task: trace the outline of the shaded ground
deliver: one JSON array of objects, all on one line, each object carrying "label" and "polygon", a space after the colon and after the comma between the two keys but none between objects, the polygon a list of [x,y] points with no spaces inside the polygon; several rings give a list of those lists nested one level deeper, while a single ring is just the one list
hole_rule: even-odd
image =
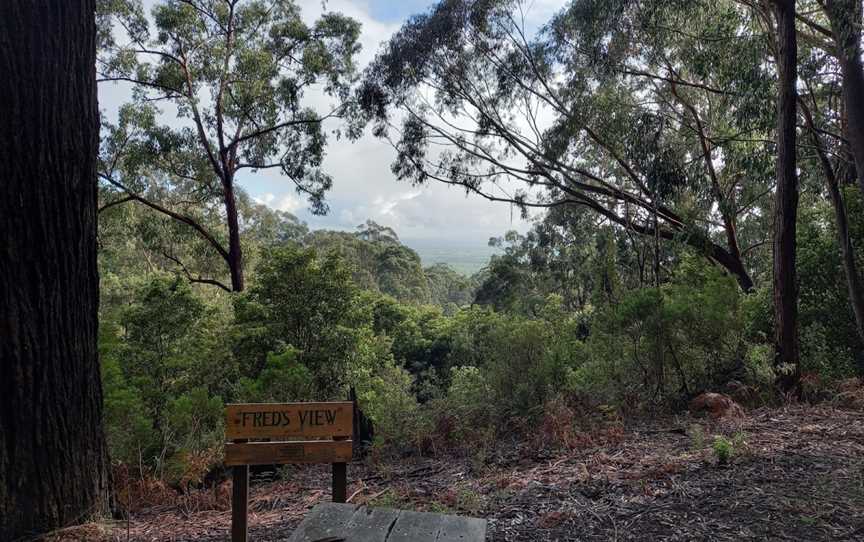
[{"label": "shaded ground", "polygon": [[[349,470],[351,502],[428,511],[455,512],[489,519],[489,541],[666,540],[864,540],[864,413],[823,407],[797,407],[780,410],[756,410],[734,425],[719,426],[686,418],[670,419],[602,433],[569,451],[550,453],[530,445],[511,446],[482,457],[458,459],[416,459],[370,465],[352,465]],[[230,511],[195,511],[194,499],[184,504],[155,507],[138,514],[129,522],[81,528],[54,539],[86,539],[156,541],[203,540],[212,542],[229,540]],[[292,471],[284,481],[253,485],[250,522],[250,541],[284,541],[309,508],[329,497],[329,471],[318,467]],[[715,434],[723,434],[733,444],[734,455],[729,465],[719,466],[712,445]]]}]

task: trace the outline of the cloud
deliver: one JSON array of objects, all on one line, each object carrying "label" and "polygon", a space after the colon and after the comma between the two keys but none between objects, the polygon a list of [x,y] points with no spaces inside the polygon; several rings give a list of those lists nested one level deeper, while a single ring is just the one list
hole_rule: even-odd
[{"label": "cloud", "polygon": [[277,197],[276,194],[268,192],[252,198],[256,203],[268,206],[273,209],[285,212],[295,213],[304,206],[304,202],[297,197],[291,194],[284,194]]}]

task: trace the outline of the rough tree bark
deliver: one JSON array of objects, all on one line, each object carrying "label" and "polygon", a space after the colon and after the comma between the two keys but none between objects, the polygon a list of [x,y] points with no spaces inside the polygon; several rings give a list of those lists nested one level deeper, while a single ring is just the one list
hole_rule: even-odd
[{"label": "rough tree bark", "polygon": [[836,54],[842,75],[842,89],[846,120],[845,131],[856,167],[856,179],[859,187],[864,193],[864,66],[861,59],[861,44],[862,5],[860,0],[827,0],[825,5],[827,14],[831,23],[833,37],[836,47]]},{"label": "rough tree bark", "polygon": [[796,250],[796,228],[798,197],[798,182],[796,168],[797,76],[797,41],[795,25],[795,0],[773,0],[777,26],[778,103],[777,108],[777,160],[776,165],[777,185],[775,197],[773,255],[773,293],[775,324],[775,366],[779,368],[778,384],[783,391],[791,391],[797,387],[799,351],[797,329],[798,310],[797,305]]},{"label": "rough tree bark", "polygon": [[108,488],[107,462],[102,425],[102,399],[97,349],[98,281],[96,259],[96,163],[99,129],[95,75],[95,1],[4,0],[0,5],[0,157],[4,195],[0,199],[0,540],[9,540],[71,524],[105,511]]},{"label": "rough tree bark", "polygon": [[245,287],[239,220],[234,189],[234,180],[231,178],[223,183],[224,201],[228,225],[229,235],[229,246],[227,262],[230,271],[232,291],[237,292],[242,292]]}]

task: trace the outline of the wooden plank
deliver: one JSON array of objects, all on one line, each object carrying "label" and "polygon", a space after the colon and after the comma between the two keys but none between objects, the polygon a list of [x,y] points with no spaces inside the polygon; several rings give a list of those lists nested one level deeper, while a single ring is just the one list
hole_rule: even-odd
[{"label": "wooden plank", "polygon": [[329,402],[327,403],[295,403],[273,404],[260,403],[240,404],[230,404],[226,406],[226,440],[245,439],[273,439],[293,437],[352,437],[353,429],[353,402]]},{"label": "wooden plank", "polygon": [[368,508],[364,506],[358,507],[347,526],[348,529],[346,539],[352,542],[386,542],[393,525],[397,520],[400,512],[398,510],[383,508]]},{"label": "wooden plank", "polygon": [[344,538],[346,542],[386,542],[392,526],[398,518],[400,512],[396,510],[383,508],[370,508],[355,505],[334,503],[321,503],[314,508],[292,535],[287,542],[315,542],[329,537]]},{"label": "wooden plank", "polygon": [[225,445],[225,464],[229,466],[238,465],[258,465],[300,463],[346,463],[352,460],[352,443],[349,439],[344,441],[316,441],[229,443]]}]

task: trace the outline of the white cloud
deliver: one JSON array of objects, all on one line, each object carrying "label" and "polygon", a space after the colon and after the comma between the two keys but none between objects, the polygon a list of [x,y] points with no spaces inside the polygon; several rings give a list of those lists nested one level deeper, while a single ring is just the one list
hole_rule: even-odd
[{"label": "white cloud", "polygon": [[291,213],[295,213],[304,206],[304,202],[292,194],[283,194],[277,197],[276,194],[268,192],[257,196],[253,196],[253,200],[259,204],[265,205],[273,209]]}]

